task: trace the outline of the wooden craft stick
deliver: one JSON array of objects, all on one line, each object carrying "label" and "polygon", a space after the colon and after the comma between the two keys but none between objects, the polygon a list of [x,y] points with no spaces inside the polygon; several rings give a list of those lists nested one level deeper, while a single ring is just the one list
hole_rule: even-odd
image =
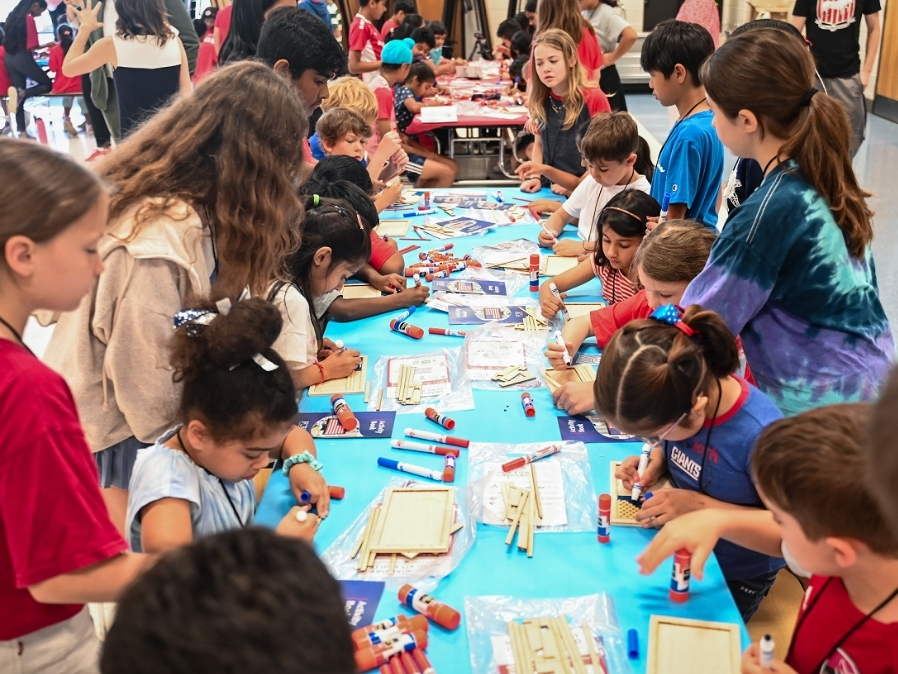
[{"label": "wooden craft stick", "polygon": [[514,534],[518,526],[529,492],[525,490],[523,493],[522,499],[519,501],[518,508],[515,514],[509,531],[505,541],[506,545],[511,545],[514,538]]},{"label": "wooden craft stick", "polygon": [[370,381],[366,381],[365,391],[364,396],[364,402],[368,404],[370,397]]},{"label": "wooden craft stick", "polygon": [[536,510],[535,508],[536,498],[535,495],[528,501],[528,520],[527,543],[527,554],[528,558],[532,558],[534,549],[534,534]]},{"label": "wooden craft stick", "polygon": [[380,411],[381,409],[384,391],[384,388],[379,388],[376,406],[376,411]]},{"label": "wooden craft stick", "polygon": [[391,556],[390,561],[389,572],[388,570],[389,575],[393,575],[395,568],[397,559],[397,555],[398,554],[394,553]]},{"label": "wooden craft stick", "polygon": [[517,629],[518,625],[515,621],[507,623],[507,627],[512,648],[512,654],[514,659],[515,669],[517,674],[529,674],[526,668],[528,664],[525,662],[526,658],[520,640],[520,635]]},{"label": "wooden craft stick", "polygon": [[535,467],[533,463],[530,464],[531,482],[537,517],[541,521],[543,516],[542,512],[541,503]]},{"label": "wooden craft stick", "polygon": [[503,498],[503,508],[502,521],[503,521],[509,518],[509,500],[510,502],[509,484],[506,480],[501,483],[501,490]]},{"label": "wooden craft stick", "polygon": [[564,674],[571,674],[571,668],[568,662],[567,651],[566,645],[563,637],[560,632],[559,627],[555,619],[550,619],[548,622],[549,629],[553,636],[559,652],[559,660]]},{"label": "wooden craft stick", "polygon": [[562,615],[556,619],[560,634],[565,643],[567,649],[570,653],[574,668],[577,674],[587,674],[586,669],[575,640],[569,626],[566,616]]},{"label": "wooden craft stick", "polygon": [[366,524],[357,540],[352,549],[350,559],[354,559],[358,554],[361,548],[365,538],[368,529],[368,525]]},{"label": "wooden craft stick", "polygon": [[378,508],[372,507],[369,517],[368,524],[365,530],[357,565],[357,570],[362,571],[366,570],[368,566],[369,546],[372,534],[377,518]]},{"label": "wooden craft stick", "polygon": [[596,650],[594,636],[588,623],[583,621],[582,625],[582,629],[587,645],[590,663],[594,674],[606,674],[603,666]]}]

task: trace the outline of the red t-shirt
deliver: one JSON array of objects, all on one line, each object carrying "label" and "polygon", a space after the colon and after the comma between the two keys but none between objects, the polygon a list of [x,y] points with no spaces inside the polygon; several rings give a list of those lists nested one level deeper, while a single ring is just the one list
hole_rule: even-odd
[{"label": "red t-shirt", "polygon": [[349,51],[356,51],[361,53],[361,62],[372,62],[380,60],[384,42],[376,27],[361,14],[357,14],[350,25],[349,40]]},{"label": "red t-shirt", "polygon": [[603,349],[611,337],[620,327],[633,320],[646,318],[653,312],[648,304],[645,290],[643,289],[624,300],[598,310],[591,311],[589,315],[598,346]]},{"label": "red t-shirt", "polygon": [[30,13],[25,15],[26,31],[26,49],[30,51],[36,49],[40,46],[38,34],[36,27],[34,16]]},{"label": "red t-shirt", "polygon": [[579,61],[586,71],[587,79],[591,81],[597,80],[599,71],[604,62],[600,45],[597,37],[592,30],[584,26],[581,41],[577,49]]},{"label": "red t-shirt", "polygon": [[383,41],[385,42],[390,33],[393,29],[397,28],[399,24],[397,24],[392,18],[388,18],[382,25],[380,34]]},{"label": "red t-shirt", "polygon": [[221,44],[223,45],[229,31],[231,20],[233,5],[229,5],[221,9],[216,15],[213,28],[218,28],[220,32],[220,36]]},{"label": "red t-shirt", "polygon": [[193,84],[197,84],[208,75],[215,71],[218,61],[214,46],[212,43],[203,40],[200,44],[196,64],[194,75],[192,79]]},{"label": "red t-shirt", "polygon": [[368,262],[374,269],[380,273],[385,262],[397,252],[393,247],[386,242],[373,230],[371,232],[371,253]]},{"label": "red t-shirt", "polygon": [[83,605],[41,604],[34,600],[26,587],[100,562],[126,551],[128,546],[109,518],[100,490],[96,465],[81,428],[72,394],[63,378],[21,347],[8,340],[0,339],[0,608],[0,640],[11,640],[66,620],[79,612]]},{"label": "red t-shirt", "polygon": [[63,74],[62,67],[65,55],[61,46],[57,44],[50,49],[49,58],[49,70],[55,73],[53,81],[52,93],[59,94],[82,94],[81,76],[68,77]]},{"label": "red t-shirt", "polygon": [[597,114],[605,112],[611,112],[611,107],[606,95],[597,87],[586,87],[582,89],[582,94],[590,116],[593,117]]},{"label": "red t-shirt", "polygon": [[4,63],[5,55],[5,49],[0,43],[0,91],[4,97],[8,89],[13,85],[10,79]]},{"label": "red t-shirt", "polygon": [[[841,674],[895,674],[898,670],[898,622],[886,624],[877,621],[875,616],[868,619],[835,650],[837,644],[865,615],[852,602],[840,578],[812,576],[798,616],[791,646],[786,662],[800,674],[836,673]],[[819,669],[825,657],[827,668]],[[883,586],[883,592],[895,589]]]}]

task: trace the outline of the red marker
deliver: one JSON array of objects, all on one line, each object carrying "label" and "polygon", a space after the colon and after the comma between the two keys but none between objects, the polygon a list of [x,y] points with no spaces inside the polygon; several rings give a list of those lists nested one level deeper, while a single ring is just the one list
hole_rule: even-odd
[{"label": "red marker", "polygon": [[454,482],[456,461],[457,454],[447,454],[445,458],[443,474],[443,482]]},{"label": "red marker", "polygon": [[560,445],[551,445],[530,455],[523,456],[502,464],[501,468],[503,472],[509,472],[522,467],[528,464],[559,452],[561,448]]},{"label": "red marker", "polygon": [[467,333],[465,331],[442,328],[431,327],[427,330],[431,334],[450,336],[465,337]]},{"label": "red marker", "polygon": [[358,421],[343,397],[339,394],[334,394],[331,399],[331,404],[334,412],[338,417],[341,424],[346,431],[354,431],[358,426]]},{"label": "red marker", "polygon": [[395,439],[391,441],[391,447],[398,450],[421,452],[447,456],[449,455],[456,456],[459,454],[459,450],[451,447],[444,447],[437,445],[431,445],[403,440]]},{"label": "red marker", "polygon": [[535,406],[533,405],[533,401],[531,395],[525,392],[521,394],[521,399],[524,410],[527,417],[534,417],[536,414]]},{"label": "red marker", "polygon": [[424,334],[423,329],[405,322],[400,322],[396,319],[392,319],[390,323],[391,330],[405,335],[417,340],[423,339]]},{"label": "red marker", "polygon": [[611,498],[609,494],[601,494],[599,498],[598,507],[598,540],[601,544],[610,542],[611,526]]},{"label": "red marker", "polygon": [[[437,600],[415,588],[410,583],[399,588],[398,599],[408,607],[427,616],[430,620],[447,629],[454,630],[459,626],[461,619],[460,613],[455,609]],[[421,647],[427,647],[425,642]]]},{"label": "red marker", "polygon": [[440,415],[436,409],[432,407],[428,407],[425,411],[425,416],[430,420],[440,425],[448,430],[454,429],[455,425],[455,421],[448,417]]},{"label": "red marker", "polygon": [[410,428],[406,428],[403,433],[409,437],[437,442],[466,448],[470,446],[470,441],[466,439],[419,430]]},{"label": "red marker", "polygon": [[401,255],[411,252],[420,248],[420,246],[416,245],[411,245],[398,251],[397,252]]}]

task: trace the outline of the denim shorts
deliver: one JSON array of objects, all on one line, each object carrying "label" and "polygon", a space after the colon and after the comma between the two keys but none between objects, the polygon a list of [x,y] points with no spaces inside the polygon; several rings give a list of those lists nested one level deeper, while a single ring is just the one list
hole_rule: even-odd
[{"label": "denim shorts", "polygon": [[758,609],[762,600],[765,598],[777,577],[779,569],[754,578],[742,580],[730,580],[726,581],[738,609],[744,622],[747,623]]},{"label": "denim shorts", "polygon": [[124,440],[94,454],[99,473],[100,483],[101,488],[116,487],[127,490],[129,485],[138,450],[150,446],[141,442],[132,436]]}]

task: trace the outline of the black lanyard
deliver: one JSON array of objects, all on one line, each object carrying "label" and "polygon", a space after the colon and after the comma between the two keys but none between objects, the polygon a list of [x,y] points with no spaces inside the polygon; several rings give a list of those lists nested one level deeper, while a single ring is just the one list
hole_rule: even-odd
[{"label": "black lanyard", "polygon": [[[246,524],[242,519],[230,495],[222,478],[216,476],[220,485],[233,512],[241,528],[245,528]],[[176,433],[176,437],[183,451],[187,454],[186,449],[180,434],[180,427]],[[214,475],[204,467],[198,464],[198,466],[211,475]]]},{"label": "black lanyard", "polygon": [[19,332],[14,328],[5,320],[0,316],[0,323],[8,329],[16,339],[21,346],[23,347],[33,356],[35,355],[31,350],[24,342]]},{"label": "black lanyard", "polygon": [[666,146],[673,134],[676,128],[700,105],[707,101],[703,98],[691,107],[684,116],[675,123],[660,149],[658,153],[658,162],[660,163],[662,154]]},{"label": "black lanyard", "polygon": [[[705,460],[710,451],[710,442],[713,430],[718,414],[722,397],[722,386],[719,379],[715,377],[718,387],[718,400],[706,435],[705,446],[701,459],[699,475],[697,479],[697,492],[707,495],[702,485],[703,483]],[[672,471],[668,470],[669,479],[674,488],[682,488],[677,484]],[[670,464],[670,457],[667,451],[667,439],[664,442],[664,450],[666,459]]]},{"label": "black lanyard", "polygon": [[[898,588],[894,589],[889,595],[874,608],[866,614],[841,637],[828,651],[820,663],[810,672],[820,672],[823,666],[829,659],[841,646],[850,637],[867,621],[876,613],[882,609],[898,595]],[[786,661],[790,660],[796,639],[807,617],[816,605],[834,577],[828,577],[796,624],[787,654]]]}]

